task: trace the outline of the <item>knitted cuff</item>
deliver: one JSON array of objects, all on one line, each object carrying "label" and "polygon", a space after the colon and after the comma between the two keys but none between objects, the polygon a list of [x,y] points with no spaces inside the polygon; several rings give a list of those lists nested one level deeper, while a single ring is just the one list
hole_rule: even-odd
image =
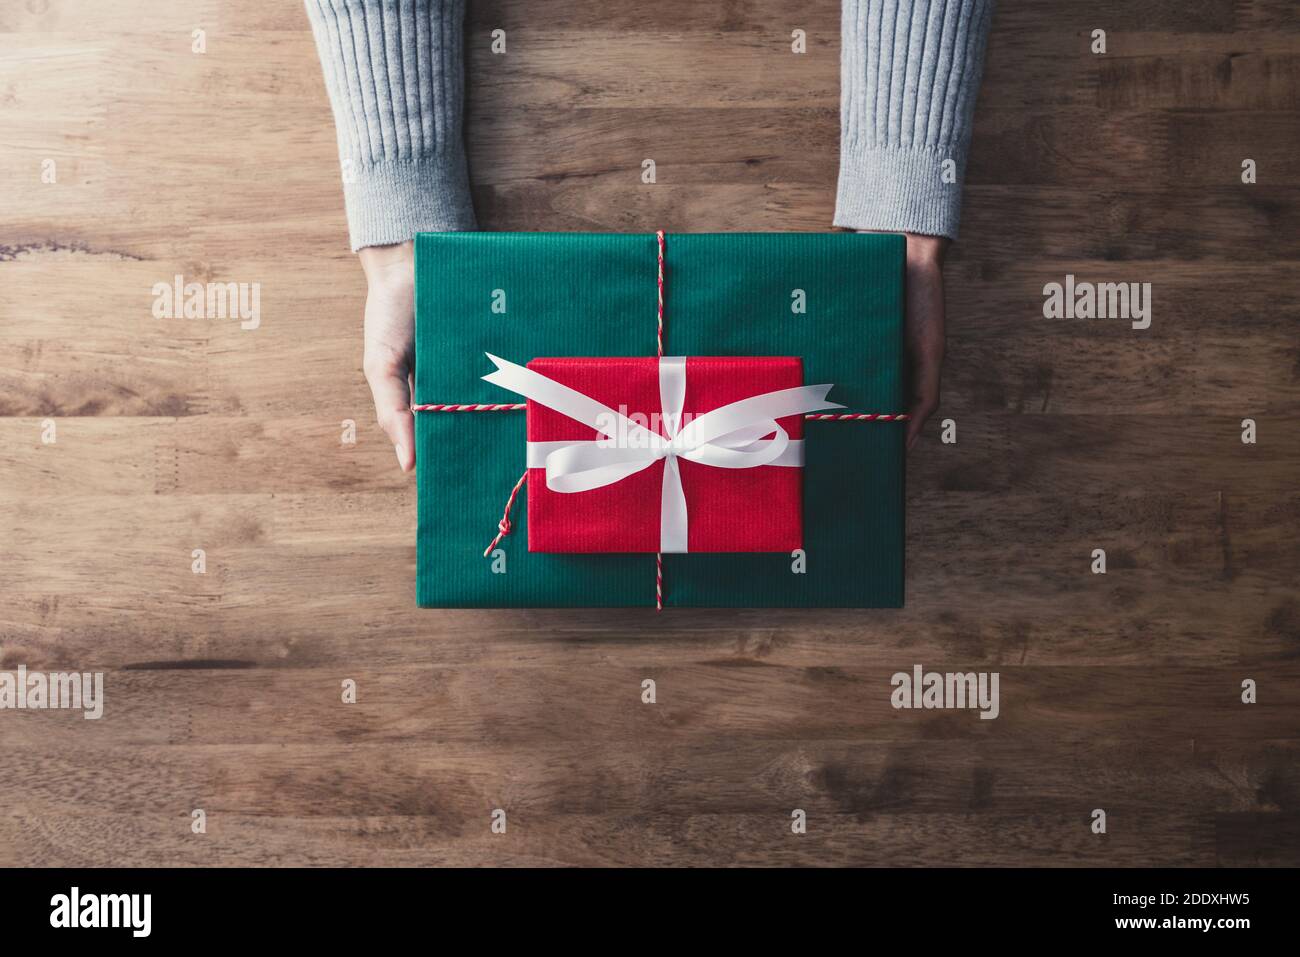
[{"label": "knitted cuff", "polygon": [[[847,228],[912,233],[957,238],[960,217],[964,158],[925,148],[877,147],[851,149],[841,156],[834,225]],[[944,160],[955,160],[948,170],[944,170]]]},{"label": "knitted cuff", "polygon": [[464,152],[457,148],[446,152],[414,158],[386,158],[368,167],[358,169],[345,161],[343,174],[345,202],[352,249],[401,242],[412,239],[417,232],[473,230],[477,228],[472,206]]}]

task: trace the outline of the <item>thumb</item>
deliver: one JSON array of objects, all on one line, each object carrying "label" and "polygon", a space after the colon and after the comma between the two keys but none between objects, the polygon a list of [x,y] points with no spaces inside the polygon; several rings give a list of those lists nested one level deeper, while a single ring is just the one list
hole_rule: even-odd
[{"label": "thumb", "polygon": [[937,363],[931,360],[923,363],[915,373],[918,379],[909,410],[910,419],[907,425],[906,440],[906,447],[909,452],[913,450],[923,430],[926,423],[937,409],[939,404],[939,386],[940,372]]},{"label": "thumb", "polygon": [[367,369],[367,380],[371,389],[378,422],[393,444],[399,465],[403,472],[409,472],[415,465],[414,430],[413,416],[410,410],[411,398],[407,371],[395,362],[374,370]]}]

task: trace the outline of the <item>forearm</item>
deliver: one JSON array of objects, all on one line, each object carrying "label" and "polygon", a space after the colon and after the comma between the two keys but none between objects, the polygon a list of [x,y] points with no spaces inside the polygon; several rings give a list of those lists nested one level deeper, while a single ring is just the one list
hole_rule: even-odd
[{"label": "forearm", "polygon": [[411,240],[416,232],[475,229],[463,141],[463,0],[305,0],[334,116],[352,249]]},{"label": "forearm", "polygon": [[994,0],[842,0],[841,79],[841,154],[835,225],[849,228],[902,232],[956,238],[960,216],[962,187],[976,101]]}]

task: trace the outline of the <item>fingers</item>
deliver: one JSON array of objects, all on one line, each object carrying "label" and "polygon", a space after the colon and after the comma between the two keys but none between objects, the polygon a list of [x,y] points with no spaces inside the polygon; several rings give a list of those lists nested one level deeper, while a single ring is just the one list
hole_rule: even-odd
[{"label": "fingers", "polygon": [[413,362],[414,328],[414,264],[412,243],[407,242],[388,246],[365,247],[359,253],[368,284],[364,321],[364,372],[372,393],[378,422],[393,443],[399,465],[405,473],[415,466],[413,415],[410,411],[411,392],[409,375]]},{"label": "fingers", "polygon": [[414,432],[413,416],[410,410],[410,392],[408,370],[404,362],[392,356],[374,356],[368,351],[364,364],[365,375],[372,393],[378,423],[394,445],[396,457],[403,472],[408,472],[415,466]]},{"label": "fingers", "polygon": [[907,430],[906,443],[909,452],[914,448],[927,422],[939,406],[941,373],[944,354],[944,339],[942,331],[942,314],[937,325],[932,321],[920,321],[909,346],[910,370],[910,392],[909,411],[910,419]]},{"label": "fingers", "polygon": [[913,450],[928,420],[938,408],[940,392],[940,370],[942,359],[941,354],[937,359],[932,356],[922,360],[913,366],[913,393],[909,408],[910,419],[908,423],[906,438],[906,447],[909,452]]},{"label": "fingers", "polygon": [[927,421],[938,408],[940,396],[940,382],[945,346],[945,317],[941,258],[926,257],[909,258],[907,270],[906,315],[907,346],[909,365],[909,420],[906,437],[906,446],[909,452],[915,447]]}]

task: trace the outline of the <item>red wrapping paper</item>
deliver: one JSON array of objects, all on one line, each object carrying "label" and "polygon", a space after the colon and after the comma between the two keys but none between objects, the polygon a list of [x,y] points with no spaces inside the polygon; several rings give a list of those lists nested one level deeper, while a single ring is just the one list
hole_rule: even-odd
[{"label": "red wrapping paper", "polygon": [[[690,552],[789,552],[802,546],[802,467],[768,465],[743,469],[726,469],[678,459],[689,516],[687,545]],[[571,553],[658,552],[660,548],[660,509],[664,464],[660,461],[612,485],[575,493],[559,493],[547,488],[545,468],[529,468],[527,494],[529,551]],[[648,417],[647,428],[667,434],[655,415],[661,412],[657,358],[535,358],[527,367],[625,414],[640,413]],[[687,357],[684,414],[697,416],[746,397],[803,385],[802,359],[790,357]],[[598,432],[531,400],[527,404],[527,440],[533,442],[596,440]],[[803,437],[803,417],[794,415],[778,420],[793,441]]]}]

